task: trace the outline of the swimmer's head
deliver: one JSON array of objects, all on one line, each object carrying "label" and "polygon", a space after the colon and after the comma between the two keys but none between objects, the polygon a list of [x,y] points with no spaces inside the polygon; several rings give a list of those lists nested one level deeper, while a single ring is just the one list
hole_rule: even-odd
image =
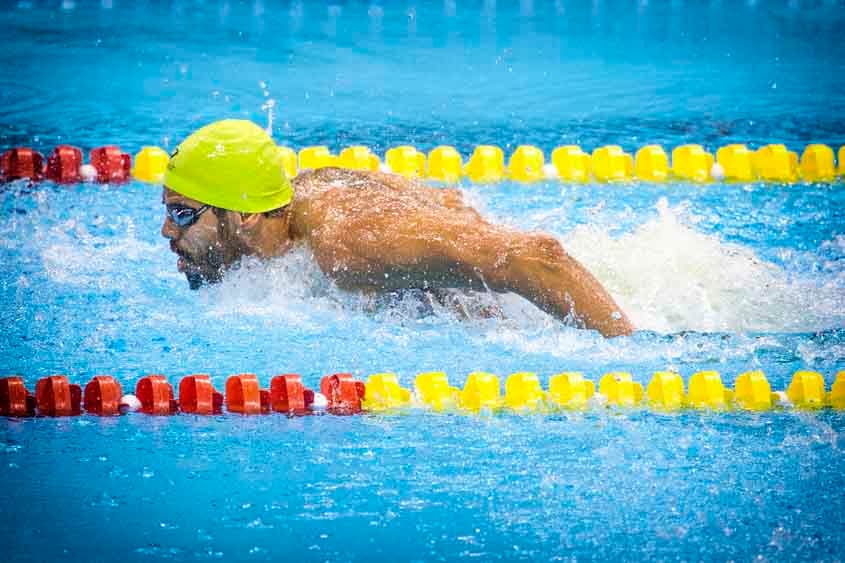
[{"label": "swimmer's head", "polygon": [[283,170],[281,154],[270,136],[253,122],[238,120],[224,120],[203,127],[184,140],[173,153],[164,180],[163,203],[168,207],[161,234],[170,240],[171,250],[179,255],[178,268],[185,273],[191,287],[196,289],[205,281],[214,282],[219,280],[224,270],[233,264],[245,254],[267,254],[273,252],[266,246],[272,242],[284,244],[285,240],[271,241],[267,235],[270,230],[283,233],[287,228],[286,206],[292,201],[293,189]]}]

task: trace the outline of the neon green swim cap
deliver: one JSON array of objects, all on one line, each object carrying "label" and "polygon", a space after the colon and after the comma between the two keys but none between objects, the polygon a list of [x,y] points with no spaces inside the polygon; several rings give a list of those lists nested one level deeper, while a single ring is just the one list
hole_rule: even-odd
[{"label": "neon green swim cap", "polygon": [[258,213],[269,211],[285,206],[293,199],[293,189],[289,180],[284,173],[281,153],[269,134],[252,122],[244,120],[221,120],[201,128],[185,139],[177,148],[171,157],[164,179],[166,187],[184,196],[212,206],[239,212]]}]

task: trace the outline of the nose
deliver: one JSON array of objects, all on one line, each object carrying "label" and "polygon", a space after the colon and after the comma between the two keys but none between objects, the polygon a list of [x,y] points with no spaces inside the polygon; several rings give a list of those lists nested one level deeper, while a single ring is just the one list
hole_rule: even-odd
[{"label": "nose", "polygon": [[161,235],[165,238],[171,240],[176,240],[180,232],[178,228],[172,221],[170,217],[166,216],[163,223],[161,230]]}]

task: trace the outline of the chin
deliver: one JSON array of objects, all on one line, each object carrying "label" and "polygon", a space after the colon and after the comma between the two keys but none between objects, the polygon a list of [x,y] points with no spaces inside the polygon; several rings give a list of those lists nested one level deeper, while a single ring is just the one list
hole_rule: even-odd
[{"label": "chin", "polygon": [[196,290],[203,286],[203,285],[219,283],[222,279],[222,271],[216,270],[210,272],[206,272],[195,270],[184,272],[189,285],[190,289]]},{"label": "chin", "polygon": [[185,274],[190,290],[197,290],[205,283],[205,279],[201,274],[194,272],[189,272]]}]

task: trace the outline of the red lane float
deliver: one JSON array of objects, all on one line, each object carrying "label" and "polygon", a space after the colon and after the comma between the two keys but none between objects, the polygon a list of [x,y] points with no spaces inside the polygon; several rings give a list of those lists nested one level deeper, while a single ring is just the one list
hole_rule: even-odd
[{"label": "red lane float", "polygon": [[36,181],[43,179],[44,175],[44,159],[42,154],[28,147],[17,147],[7,151],[0,156],[0,179],[7,181],[27,178]]},{"label": "red lane float", "polygon": [[29,393],[24,384],[23,378],[18,376],[12,376],[8,377],[0,378],[0,416],[21,417],[35,416],[36,401],[34,396]]},{"label": "red lane float", "polygon": [[120,183],[129,181],[131,176],[131,155],[123,153],[119,147],[111,145],[93,149],[89,156],[90,164],[97,170],[97,181],[101,183]]},{"label": "red lane float", "polygon": [[314,391],[304,388],[300,374],[284,374],[273,377],[271,381],[270,398],[272,411],[295,415],[307,414],[309,406],[313,403],[314,397]]},{"label": "red lane float", "polygon": [[114,416],[120,414],[120,402],[122,395],[122,386],[111,376],[105,376],[96,376],[85,386],[84,393],[84,404],[85,410],[89,413],[102,416]]},{"label": "red lane float", "polygon": [[193,414],[207,415],[218,414],[222,413],[222,407],[224,399],[223,395],[215,389],[208,375],[204,374],[198,374],[185,377],[180,381],[179,388],[179,407],[182,412]]},{"label": "red lane float", "polygon": [[[194,414],[221,414],[224,401],[228,412],[244,414],[264,414],[272,411],[295,415],[308,414],[316,396],[313,390],[305,388],[299,374],[285,374],[272,377],[270,391],[261,389],[256,374],[240,374],[229,377],[226,383],[225,396],[215,389],[208,374],[197,374],[184,377],[179,383],[179,401],[175,400],[172,386],[162,374],[144,376],[136,383],[135,394],[141,405],[140,412],[152,415],[170,415],[179,411]],[[84,397],[79,385],[70,384],[66,376],[50,376],[37,381],[35,396],[30,395],[20,376],[0,378],[0,416],[33,416],[36,411],[43,416],[72,416],[80,414],[83,402],[86,412],[97,415],[119,415],[122,392],[121,385],[111,376],[96,376],[85,386]],[[323,377],[320,385],[321,393],[326,397],[328,413],[344,415],[362,413],[361,402],[365,396],[365,385],[346,372]]]},{"label": "red lane float", "polygon": [[73,146],[65,145],[60,145],[55,148],[48,158],[46,172],[47,179],[57,183],[75,183],[81,181],[80,168],[83,164],[83,155],[81,149]]},{"label": "red lane float", "polygon": [[43,378],[37,381],[35,394],[38,413],[43,416],[77,416],[81,414],[81,405],[82,391],[79,385],[69,383],[68,378],[62,375],[55,375]]},{"label": "red lane float", "polygon": [[149,375],[140,379],[136,385],[136,395],[141,404],[141,412],[154,415],[167,415],[174,414],[178,408],[178,404],[173,395],[173,388],[163,375]]},{"label": "red lane float", "polygon": [[227,411],[242,414],[261,414],[270,412],[270,392],[260,389],[257,376],[253,374],[238,374],[227,378],[225,393]]},{"label": "red lane float", "polygon": [[323,377],[320,384],[320,392],[327,398],[328,404],[328,411],[333,414],[353,414],[361,412],[361,402],[365,396],[365,386],[363,382],[355,380],[351,374],[347,373],[341,373]]}]

